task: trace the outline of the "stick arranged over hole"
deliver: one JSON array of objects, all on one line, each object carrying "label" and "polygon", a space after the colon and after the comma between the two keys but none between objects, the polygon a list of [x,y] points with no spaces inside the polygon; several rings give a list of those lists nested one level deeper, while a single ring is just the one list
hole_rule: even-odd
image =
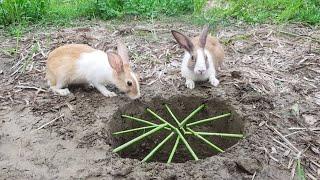
[{"label": "stick arranged over hole", "polygon": [[113,133],[113,135],[120,135],[143,130],[153,129],[129,141],[114,149],[113,152],[117,152],[122,150],[131,145],[149,136],[154,133],[164,129],[171,131],[171,133],[164,138],[160,143],[149,152],[142,161],[145,162],[149,160],[160,150],[162,146],[166,143],[176,134],[176,139],[173,147],[168,158],[167,163],[171,163],[179,145],[181,140],[190,153],[194,160],[199,160],[197,155],[192,148],[184,136],[192,135],[198,138],[207,144],[211,147],[216,151],[220,152],[224,152],[224,150],[212,143],[203,136],[214,136],[227,137],[242,138],[245,136],[241,134],[218,133],[214,132],[201,132],[195,131],[190,128],[192,126],[199,125],[216,120],[226,117],[230,116],[232,113],[228,113],[221,115],[197,121],[187,124],[188,120],[192,119],[196,114],[202,110],[205,106],[204,103],[190,113],[181,123],[178,119],[174,114],[167,104],[165,106],[170,115],[176,123],[177,127],[167,121],[149,108],[146,109],[151,115],[162,122],[164,124],[158,124],[139,118],[126,115],[122,115],[122,117],[147,125],[147,126],[130,129],[117,132]]},{"label": "stick arranged over hole", "polygon": [[163,124],[161,125],[160,125],[144,134],[141,134],[143,135],[137,137],[126,143],[114,149],[113,152],[117,152],[122,150],[127,147],[144,138],[158,131],[166,126],[167,126],[167,124]]}]

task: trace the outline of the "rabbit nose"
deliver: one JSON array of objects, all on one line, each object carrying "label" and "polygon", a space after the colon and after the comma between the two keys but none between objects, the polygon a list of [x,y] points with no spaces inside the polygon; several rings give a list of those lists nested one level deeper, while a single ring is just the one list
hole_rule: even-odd
[{"label": "rabbit nose", "polygon": [[200,74],[204,74],[205,70],[197,70],[197,73]]}]

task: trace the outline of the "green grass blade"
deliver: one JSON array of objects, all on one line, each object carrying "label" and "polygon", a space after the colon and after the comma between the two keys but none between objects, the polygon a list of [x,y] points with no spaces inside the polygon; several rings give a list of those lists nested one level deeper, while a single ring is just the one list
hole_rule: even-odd
[{"label": "green grass blade", "polygon": [[206,139],[200,135],[196,133],[196,132],[191,129],[187,127],[187,131],[188,130],[191,132],[197,137],[208,144],[210,146],[216,150],[220,152],[224,152],[224,150],[223,150]]},{"label": "green grass blade", "polygon": [[162,122],[167,124],[167,125],[171,127],[169,128],[175,129],[175,127],[169,123],[157,114],[151,110],[152,109],[147,108],[147,111],[152,114],[152,115],[158,119]]},{"label": "green grass blade", "polygon": [[198,134],[204,136],[214,136],[227,137],[242,138],[245,136],[242,134],[236,134],[222,133],[218,133],[202,132],[195,132]]},{"label": "green grass blade", "polygon": [[195,115],[206,106],[203,104],[200,106],[191,113],[180,123],[179,127],[183,127],[187,122],[187,121],[193,117]]},{"label": "green grass blade", "polygon": [[231,113],[227,113],[219,116],[216,116],[214,117],[201,120],[191,123],[187,124],[186,126],[188,127],[201,124],[216,120],[221,118],[226,117],[231,115]]},{"label": "green grass blade", "polygon": [[177,136],[175,143],[169,157],[167,163],[171,163],[172,160],[178,146],[180,140],[180,136]]},{"label": "green grass blade", "polygon": [[143,162],[145,162],[149,160],[161,147],[162,146],[174,135],[174,132],[173,132],[170,134],[162,141],[146,156],[142,161]]},{"label": "green grass blade", "polygon": [[170,114],[173,118],[177,124],[178,125],[180,125],[180,123],[169,107],[170,106],[166,105],[165,106]]},{"label": "green grass blade", "polygon": [[126,130],[113,133],[113,135],[119,135],[123,134],[137,131],[144,130],[152,128],[159,126],[160,125],[155,125],[151,126],[148,126],[142,127],[131,129]]},{"label": "green grass blade", "polygon": [[120,151],[134,143],[152,134],[158,131],[168,125],[166,124],[162,124],[160,125],[159,125],[155,128],[151,130],[146,133],[142,134],[142,135],[135,138],[120,146],[114,149],[113,152],[117,152]]},{"label": "green grass blade", "polygon": [[304,171],[302,166],[301,165],[301,161],[299,158],[297,161],[297,176],[298,180],[306,180]]},{"label": "green grass blade", "polygon": [[175,128],[175,130],[180,138],[187,148],[195,160],[199,160],[199,159],[193,150],[184,137],[179,130],[180,129]]}]

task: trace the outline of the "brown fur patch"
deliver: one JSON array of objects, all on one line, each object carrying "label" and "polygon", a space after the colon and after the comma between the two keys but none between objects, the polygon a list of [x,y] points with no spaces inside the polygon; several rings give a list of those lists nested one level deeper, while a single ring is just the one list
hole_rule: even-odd
[{"label": "brown fur patch", "polygon": [[[213,57],[213,62],[216,68],[220,67],[224,59],[225,54],[222,46],[219,42],[217,38],[214,37],[209,34],[208,34],[206,43],[205,48],[206,49],[208,50]],[[200,48],[200,43],[199,38],[201,37],[197,36],[193,38],[192,37],[192,42],[195,47],[194,50],[195,51]],[[194,52],[193,52],[194,54],[196,53]]]},{"label": "brown fur patch", "polygon": [[55,86],[58,80],[63,85],[69,84],[67,83],[71,81],[72,81],[72,75],[74,74],[75,68],[75,61],[77,61],[82,53],[87,53],[95,51],[96,50],[87,45],[81,44],[68,44],[70,45],[65,45],[57,48],[54,50],[49,54],[46,66],[47,67],[46,76],[50,84],[48,85],[53,86]]}]

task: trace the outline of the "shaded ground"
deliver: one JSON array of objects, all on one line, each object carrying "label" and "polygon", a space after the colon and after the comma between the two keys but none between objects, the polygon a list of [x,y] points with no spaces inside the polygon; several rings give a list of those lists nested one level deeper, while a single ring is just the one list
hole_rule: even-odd
[{"label": "shaded ground", "polygon": [[[74,178],[109,179],[249,179],[289,179],[295,174],[296,158],[300,157],[307,179],[320,179],[320,140],[319,136],[320,76],[320,30],[317,28],[296,24],[279,27],[268,25],[262,25],[254,27],[242,25],[220,28],[216,30],[218,36],[225,46],[227,60],[219,74],[221,84],[215,89],[207,83],[198,84],[194,90],[186,89],[179,73],[179,68],[182,51],[173,40],[169,30],[174,28],[195,36],[201,28],[182,22],[158,22],[154,24],[147,22],[122,23],[97,21],[75,28],[36,30],[23,36],[19,44],[12,38],[1,36],[0,87],[0,170],[0,179],[70,179]],[[216,97],[228,101],[242,117],[246,119],[245,132],[248,137],[221,154],[203,160],[177,164],[149,163],[142,163],[137,160],[119,158],[117,154],[112,153],[109,123],[117,109],[131,102],[123,95],[112,98],[104,98],[97,90],[86,87],[75,87],[71,89],[73,95],[66,98],[57,96],[47,91],[44,75],[46,57],[49,51],[65,43],[86,43],[103,50],[116,47],[113,40],[121,36],[129,47],[134,68],[139,72],[142,78],[142,98],[138,101],[146,103],[155,97],[169,98],[175,95],[198,96],[204,98]],[[52,120],[56,121],[40,129],[36,129]],[[18,50],[15,54],[14,49]]]}]

